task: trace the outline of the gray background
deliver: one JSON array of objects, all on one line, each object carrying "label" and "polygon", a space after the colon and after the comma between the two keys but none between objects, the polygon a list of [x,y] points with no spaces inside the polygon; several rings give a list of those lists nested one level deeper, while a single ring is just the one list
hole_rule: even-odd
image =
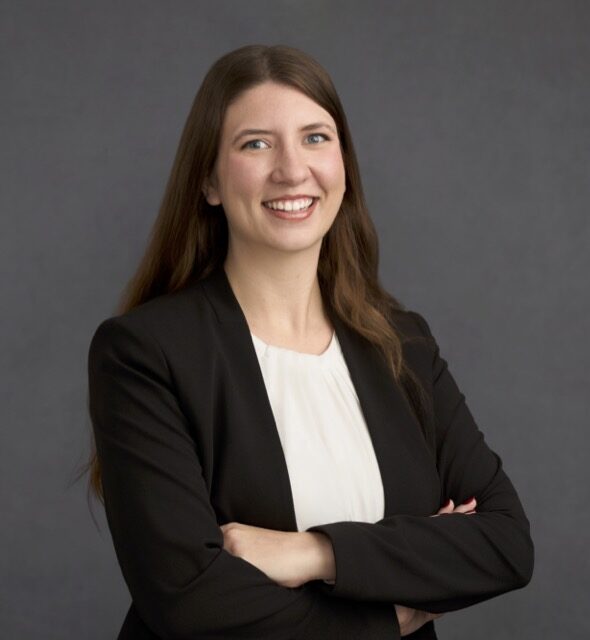
[{"label": "gray background", "polygon": [[588,383],[590,96],[590,3],[579,1],[439,1],[107,2],[35,2],[18,0],[1,3],[1,216],[2,350],[1,419],[0,634],[2,638],[114,639],[131,600],[121,577],[100,505],[96,506],[97,530],[87,505],[85,480],[71,484],[73,473],[89,452],[90,425],[86,404],[86,357],[90,338],[99,321],[110,315],[124,283],[135,269],[157,211],[185,118],[204,73],[219,56],[246,43],[291,44],[313,54],[331,73],[350,121],[369,205],[381,237],[382,281],[403,303],[425,315],[489,444],[500,454],[530,517],[536,549],[536,571],[529,587],[443,617],[436,623],[441,639],[489,638],[589,638],[588,470]]}]

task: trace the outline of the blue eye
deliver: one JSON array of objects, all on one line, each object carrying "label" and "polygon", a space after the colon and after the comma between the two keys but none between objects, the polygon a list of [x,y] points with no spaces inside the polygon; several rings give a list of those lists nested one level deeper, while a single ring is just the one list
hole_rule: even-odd
[{"label": "blue eye", "polygon": [[[259,139],[258,139],[254,139],[256,140],[251,140],[245,143],[241,148],[244,149],[250,149],[257,150],[261,148],[259,147],[248,146],[256,143],[265,142]],[[320,133],[312,133],[307,136],[307,138],[318,137],[318,136],[322,137],[326,140],[331,140],[326,134]]]},{"label": "blue eye", "polygon": [[310,137],[314,137],[321,136],[327,140],[331,139],[326,135],[321,133],[313,133],[308,136],[308,138]]},{"label": "blue eye", "polygon": [[246,148],[251,149],[256,149],[258,148],[248,146],[257,142],[264,142],[261,140],[252,140],[247,142],[242,146],[242,149]]}]

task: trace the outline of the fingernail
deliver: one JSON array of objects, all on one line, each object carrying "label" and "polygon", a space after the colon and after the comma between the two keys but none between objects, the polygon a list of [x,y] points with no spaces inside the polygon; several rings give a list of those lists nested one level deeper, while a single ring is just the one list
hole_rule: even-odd
[{"label": "fingernail", "polygon": [[450,505],[452,501],[451,499],[448,499],[446,503],[443,506],[443,508],[447,508],[446,507],[450,506]]},{"label": "fingernail", "polygon": [[473,496],[471,497],[462,503],[460,504],[464,505],[469,503],[475,500],[475,496]]}]

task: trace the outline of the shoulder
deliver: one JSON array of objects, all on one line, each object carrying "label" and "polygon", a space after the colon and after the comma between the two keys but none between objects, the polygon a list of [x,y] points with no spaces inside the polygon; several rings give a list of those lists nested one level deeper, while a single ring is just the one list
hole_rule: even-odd
[{"label": "shoulder", "polygon": [[427,344],[432,342],[433,337],[429,325],[424,316],[416,310],[401,307],[391,310],[389,317],[390,323],[398,333],[403,342],[418,342]]},{"label": "shoulder", "polygon": [[150,343],[164,350],[172,343],[180,346],[192,337],[206,335],[207,327],[213,327],[216,320],[215,315],[199,282],[193,282],[181,289],[155,297],[122,314],[107,317],[98,324],[91,339],[91,349],[104,343],[129,342]]},{"label": "shoulder", "polygon": [[423,380],[428,382],[431,378],[433,363],[438,352],[438,346],[428,323],[423,314],[413,309],[397,308],[390,313],[390,323],[396,331],[401,342],[403,356],[409,368]]}]

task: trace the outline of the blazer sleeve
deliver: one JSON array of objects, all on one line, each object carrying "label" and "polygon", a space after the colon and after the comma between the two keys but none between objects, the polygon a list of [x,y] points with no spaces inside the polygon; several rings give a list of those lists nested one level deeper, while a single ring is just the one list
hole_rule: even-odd
[{"label": "blazer sleeve", "polygon": [[283,587],[269,578],[255,566],[223,549],[223,535],[210,502],[195,443],[177,399],[166,358],[158,343],[148,332],[120,316],[103,320],[93,335],[88,353],[89,409],[101,468],[106,517],[122,573],[140,617],[158,637],[172,639],[265,637],[269,639],[304,638],[358,638],[365,632],[376,638],[399,638],[399,627],[392,604],[370,602],[349,604],[321,593],[313,582],[294,589]]},{"label": "blazer sleeve", "polygon": [[388,601],[435,613],[456,610],[524,586],[531,580],[534,560],[534,550],[529,523],[514,487],[503,469],[501,458],[487,445],[447,365],[425,319],[418,312],[410,311],[430,344],[431,380],[427,382],[427,392],[432,402],[437,444],[437,467],[445,498],[452,498],[456,505],[473,496],[477,498],[476,513],[471,515],[453,513],[434,517],[399,514],[384,518],[375,523],[339,522],[310,527],[307,531],[324,532],[331,540],[335,554],[336,572],[334,587],[321,583],[322,590],[329,595],[368,601]]}]

